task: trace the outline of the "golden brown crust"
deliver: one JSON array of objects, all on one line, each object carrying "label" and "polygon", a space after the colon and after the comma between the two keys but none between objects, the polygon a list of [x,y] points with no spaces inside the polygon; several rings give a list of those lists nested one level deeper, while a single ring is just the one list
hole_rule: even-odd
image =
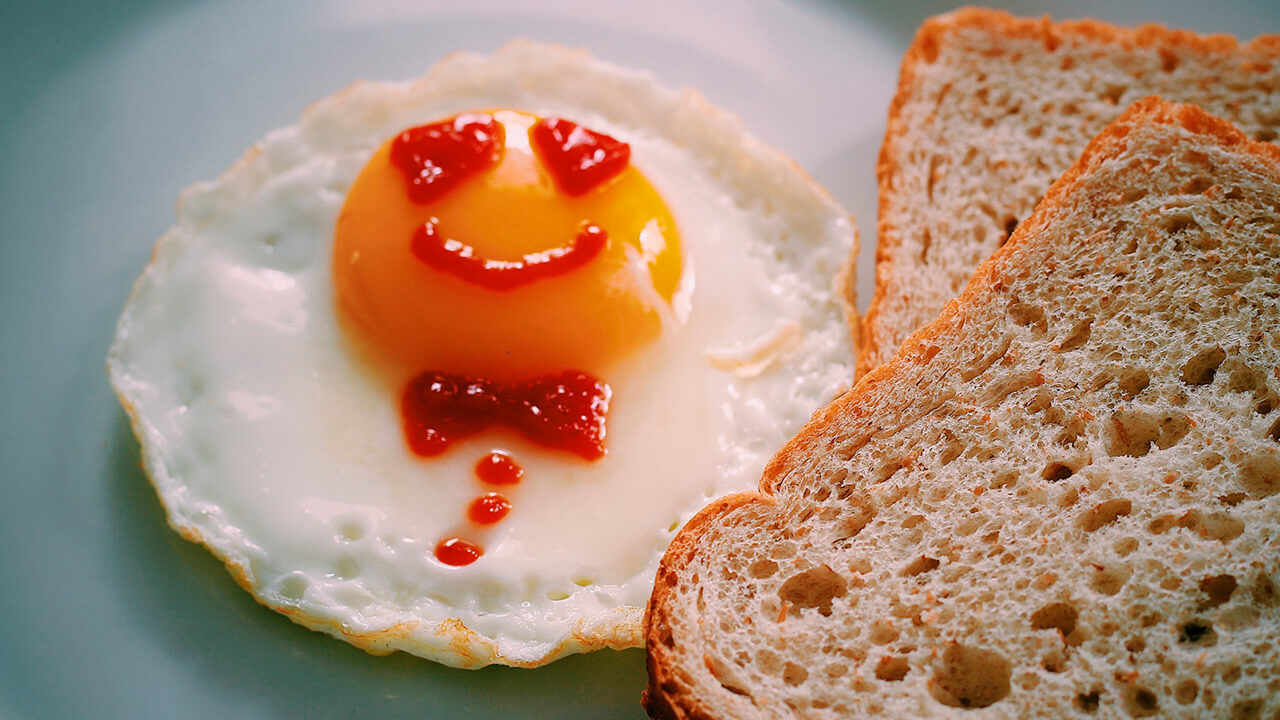
[{"label": "golden brown crust", "polygon": [[876,409],[887,395],[901,390],[893,382],[911,366],[928,364],[933,349],[962,327],[969,309],[997,291],[1002,280],[1014,265],[1012,256],[1020,246],[1040,233],[1059,207],[1066,205],[1082,177],[1127,148],[1127,136],[1138,126],[1153,124],[1177,125],[1194,134],[1210,137],[1225,148],[1254,156],[1280,181],[1280,147],[1252,140],[1229,123],[1193,106],[1170,103],[1153,96],[1137,101],[1088,144],[1080,159],[1053,184],[1030,219],[1019,225],[1008,242],[979,266],[963,292],[947,304],[938,318],[914,332],[891,360],[869,371],[853,389],[814,415],[801,431],[778,451],[765,469],[758,493],[744,493],[723,498],[702,511],[674,538],[659,567],[655,589],[647,608],[645,628],[649,682],[643,701],[651,717],[674,720],[715,716],[702,699],[694,696],[688,683],[681,680],[671,650],[679,640],[670,636],[672,608],[667,605],[677,578],[676,568],[688,563],[700,550],[713,553],[715,549],[700,547],[707,528],[729,519],[729,514],[753,503],[771,503],[779,485],[789,473],[820,455],[833,427],[867,433],[876,426]]},{"label": "golden brown crust", "polygon": [[655,586],[645,611],[644,628],[649,684],[642,697],[642,702],[651,717],[669,720],[710,717],[675,672],[679,668],[670,659],[671,646],[670,609],[667,600],[676,584],[676,572],[672,568],[688,563],[701,548],[699,541],[707,528],[714,526],[742,507],[757,503],[771,504],[769,496],[754,492],[744,492],[727,496],[714,501],[695,514],[676,536],[665,552],[655,579]]},{"label": "golden brown crust", "polygon": [[[976,27],[1009,37],[1040,40],[1051,51],[1069,37],[1128,48],[1183,49],[1206,55],[1260,54],[1280,63],[1280,35],[1261,35],[1246,43],[1224,34],[1202,35],[1186,29],[1173,29],[1154,23],[1128,28],[1090,19],[1055,22],[1047,15],[1037,18],[1019,18],[1004,11],[973,7],[965,7],[947,14],[928,19],[920,28],[902,60],[897,90],[889,108],[886,131],[876,167],[879,195],[875,268],[876,281],[868,311],[863,319],[856,373],[858,379],[870,371],[884,341],[877,329],[893,274],[890,251],[902,243],[897,226],[891,221],[887,201],[897,169],[894,158],[898,156],[897,144],[906,129],[900,110],[909,101],[916,82],[917,68],[934,60],[941,45],[948,35],[962,29]],[[1252,62],[1241,57],[1242,64]]]}]

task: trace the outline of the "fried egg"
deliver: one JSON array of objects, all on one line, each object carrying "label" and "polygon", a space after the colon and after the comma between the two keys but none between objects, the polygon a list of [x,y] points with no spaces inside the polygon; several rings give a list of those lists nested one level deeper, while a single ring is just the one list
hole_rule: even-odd
[{"label": "fried egg", "polygon": [[[542,665],[568,653],[641,645],[640,625],[659,559],[675,531],[710,498],[754,487],[768,458],[818,408],[847,388],[852,378],[851,291],[843,281],[856,241],[847,214],[793,163],[748,135],[739,121],[690,92],[665,89],[646,73],[623,69],[564,48],[519,41],[489,56],[453,54],[415,83],[360,83],[309,108],[297,125],[271,133],[217,180],[191,187],[122,312],[107,369],[142,447],[145,467],[175,530],[209,548],[257,600],[302,624],[378,654],[400,650],[458,667]],[[442,377],[528,392],[567,396],[565,372],[595,381],[598,452],[566,450],[500,414],[425,451],[413,443],[406,414],[413,388],[440,390]],[[393,146],[410,129],[485,117],[494,155],[424,203],[409,188],[439,172],[434,164],[396,168]],[[629,148],[625,167],[583,189],[557,175],[535,129],[563,121],[560,141],[576,128]],[[414,232],[433,240],[444,266],[414,256]],[[520,287],[485,287],[476,276],[517,278]],[[516,410],[546,419],[546,406],[524,400]]]}]

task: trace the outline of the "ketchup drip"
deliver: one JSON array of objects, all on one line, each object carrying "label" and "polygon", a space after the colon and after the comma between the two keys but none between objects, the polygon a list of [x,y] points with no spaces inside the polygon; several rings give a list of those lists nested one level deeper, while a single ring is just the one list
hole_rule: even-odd
[{"label": "ketchup drip", "polygon": [[501,424],[516,430],[530,440],[547,448],[569,451],[587,460],[600,459],[605,453],[606,419],[612,391],[607,384],[586,373],[571,371],[515,383],[497,383],[483,378],[427,371],[410,380],[403,393],[401,405],[404,433],[412,452],[428,458],[443,453],[455,440],[475,434],[494,424]]},{"label": "ketchup drip", "polygon": [[435,550],[435,556],[442,563],[454,566],[464,566],[473,563],[483,555],[483,548],[456,537],[444,540],[438,544]]},{"label": "ketchup drip", "polygon": [[475,468],[475,473],[480,480],[491,485],[513,485],[519,483],[524,474],[524,470],[509,454],[499,451],[494,451],[483,457],[477,464]]},{"label": "ketchup drip", "polygon": [[472,522],[483,525],[489,525],[494,524],[505,518],[512,508],[511,502],[503,496],[497,493],[487,493],[473,500],[468,509],[468,517]]}]

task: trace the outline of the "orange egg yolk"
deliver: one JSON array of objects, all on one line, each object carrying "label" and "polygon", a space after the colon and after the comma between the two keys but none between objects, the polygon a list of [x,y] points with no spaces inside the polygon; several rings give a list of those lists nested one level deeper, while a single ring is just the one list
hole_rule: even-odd
[{"label": "orange egg yolk", "polygon": [[[404,172],[393,165],[390,140],[377,151],[351,187],[336,225],[333,270],[339,305],[369,342],[410,371],[432,370],[477,375],[499,380],[516,380],[569,369],[597,373],[661,333],[682,275],[682,260],[675,223],[662,198],[641,173],[630,164],[618,174],[583,193],[571,196],[558,188],[529,135],[537,117],[510,109],[490,113],[505,129],[499,160],[426,203],[412,201]],[[564,272],[506,289],[485,287],[425,263],[410,250],[414,234],[429,223],[450,240],[467,245],[486,259],[511,262],[571,245],[587,223],[603,231],[608,241],[589,261]]]}]

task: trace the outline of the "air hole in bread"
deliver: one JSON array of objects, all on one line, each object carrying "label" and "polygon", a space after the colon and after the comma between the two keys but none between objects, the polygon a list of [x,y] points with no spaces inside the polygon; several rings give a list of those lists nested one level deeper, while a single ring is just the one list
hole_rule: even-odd
[{"label": "air hole in bread", "polygon": [[1057,505],[1062,508],[1066,508],[1071,506],[1079,499],[1079,490],[1075,487],[1068,486],[1062,491],[1058,497],[1057,501]]},{"label": "air hole in bread", "polygon": [[875,518],[876,512],[874,507],[867,504],[860,503],[848,509],[843,525],[842,540],[854,537],[859,533]]},{"label": "air hole in bread", "polygon": [[1168,449],[1183,439],[1190,430],[1190,423],[1187,416],[1177,413],[1168,413],[1159,419],[1158,431],[1155,443],[1158,449]]},{"label": "air hole in bread", "polygon": [[1124,643],[1125,650],[1130,653],[1133,654],[1139,653],[1146,648],[1146,642],[1144,638],[1140,636],[1133,636]]},{"label": "air hole in bread", "polygon": [[993,479],[991,485],[991,489],[1000,489],[1015,486],[1018,480],[1018,472],[1011,470],[1005,470],[997,474]]},{"label": "air hole in bread", "polygon": [[1011,689],[1011,665],[1005,657],[991,650],[952,643],[947,646],[935,668],[933,681],[929,686],[930,694],[943,705],[962,708],[977,708],[988,707],[1007,697]]},{"label": "air hole in bread", "polygon": [[1090,584],[1093,590],[1101,595],[1112,596],[1118,593],[1128,580],[1132,572],[1128,567],[1122,564],[1113,564],[1091,563],[1094,571],[1090,579]]},{"label": "air hole in bread", "polygon": [[[1052,673],[1059,673],[1064,672],[1067,668],[1067,662],[1068,658],[1063,648],[1059,647],[1054,647],[1049,649],[1041,656],[1040,663],[1041,667],[1046,671]],[[1029,685],[1034,688],[1034,682]],[[1031,675],[1030,678],[1034,679],[1035,675]],[[1024,688],[1029,684],[1024,683]]]},{"label": "air hole in bread", "polygon": [[1108,425],[1106,443],[1108,453],[1113,456],[1121,456],[1140,457],[1146,455],[1159,433],[1159,424],[1154,418],[1145,412],[1121,409],[1114,412]]},{"label": "air hole in bread", "polygon": [[900,574],[902,577],[914,576],[935,570],[940,564],[940,560],[925,556],[921,556],[904,567]]},{"label": "air hole in bread", "polygon": [[750,693],[744,688],[747,683],[738,676],[737,669],[718,657],[711,655],[703,655],[703,662],[712,675],[725,690],[736,695],[750,697]]},{"label": "air hole in bread", "polygon": [[1003,239],[999,242],[1002,246],[1004,244],[1010,239],[1016,228],[1019,222],[1017,218],[1013,217],[1008,217],[1005,222]]},{"label": "air hole in bread", "polygon": [[766,579],[773,576],[778,571],[778,566],[776,562],[766,558],[761,558],[753,562],[747,569],[747,574],[754,579]]},{"label": "air hole in bread", "polygon": [[1132,501],[1126,498],[1114,498],[1102,502],[1080,515],[1077,521],[1077,525],[1086,532],[1093,532],[1117,520],[1121,517],[1128,516],[1132,508]]},{"label": "air hole in bread", "polygon": [[1072,350],[1083,345],[1090,338],[1092,319],[1087,318],[1077,322],[1071,329],[1063,340],[1057,345],[1057,350],[1062,351]]},{"label": "air hole in bread", "polygon": [[1121,557],[1125,557],[1137,550],[1140,545],[1139,541],[1133,537],[1122,537],[1116,541],[1113,547],[1116,553]]},{"label": "air hole in bread", "polygon": [[797,551],[795,543],[785,540],[776,543],[772,546],[769,553],[769,557],[776,560],[782,560],[791,558],[795,556]]},{"label": "air hole in bread", "polygon": [[1204,646],[1216,644],[1216,634],[1211,623],[1205,620],[1196,619],[1184,623],[1179,630],[1178,642],[1185,645],[1195,645]]},{"label": "air hole in bread", "polygon": [[880,645],[886,645],[896,641],[900,635],[899,631],[890,620],[878,620],[873,625],[869,634],[869,638],[873,644]]},{"label": "air hole in bread", "polygon": [[1101,694],[1099,690],[1094,690],[1087,693],[1080,693],[1074,698],[1074,706],[1082,712],[1089,714],[1096,713],[1100,705]]},{"label": "air hole in bread", "polygon": [[1010,304],[1008,310],[1009,317],[1018,325],[1031,328],[1043,332],[1047,326],[1045,313],[1042,307],[1019,301]]},{"label": "air hole in bread", "polygon": [[1280,606],[1280,593],[1275,584],[1265,572],[1260,571],[1252,584],[1251,596],[1255,604],[1264,607],[1275,607]]},{"label": "air hole in bread", "polygon": [[1041,473],[1041,477],[1045,480],[1051,482],[1058,482],[1071,477],[1075,471],[1069,466],[1060,462],[1055,462],[1047,465]]},{"label": "air hole in bread", "polygon": [[1158,696],[1153,692],[1145,687],[1126,685],[1121,693],[1125,710],[1133,717],[1147,717],[1156,715],[1159,710]]},{"label": "air hole in bread", "polygon": [[1202,578],[1198,584],[1199,588],[1205,595],[1205,599],[1200,602],[1201,610],[1216,607],[1228,601],[1236,589],[1238,584],[1234,575],[1228,574],[1221,574]]},{"label": "air hole in bread", "polygon": [[805,682],[808,677],[808,671],[802,666],[792,662],[787,662],[784,666],[782,678],[785,683],[792,686],[797,686]]},{"label": "air hole in bread", "polygon": [[1230,712],[1230,716],[1231,720],[1256,720],[1261,718],[1264,702],[1260,699],[1254,698],[1240,701],[1234,704]]},{"label": "air hole in bread", "polygon": [[1188,678],[1178,683],[1174,691],[1174,697],[1175,701],[1182,705],[1189,705],[1195,701],[1199,690],[1198,685],[1195,680]]},{"label": "air hole in bread", "polygon": [[1113,105],[1117,105],[1120,101],[1127,89],[1127,86],[1117,83],[1106,83],[1100,97],[1109,104]]},{"label": "air hole in bread", "polygon": [[801,610],[815,608],[824,616],[831,615],[833,599],[843,597],[847,591],[847,584],[843,577],[825,565],[820,565],[788,578],[779,589],[778,594],[781,600],[790,606],[792,614],[798,616]]},{"label": "air hole in bread", "polygon": [[[1126,190],[1121,194],[1121,199],[1123,203],[1135,203],[1145,198],[1149,194],[1149,189],[1144,187],[1134,187]],[[1132,238],[1130,241],[1132,244],[1132,249],[1125,249],[1129,253],[1136,251],[1136,238]]]},{"label": "air hole in bread", "polygon": [[1280,442],[1280,418],[1276,418],[1278,419],[1271,425],[1266,434],[1266,437],[1273,441]]},{"label": "air hole in bread", "polygon": [[932,155],[929,160],[926,190],[926,197],[929,202],[933,202],[933,193],[935,185],[940,175],[939,168],[939,159],[937,155]]},{"label": "air hole in bread", "polygon": [[902,460],[898,458],[890,458],[881,464],[871,478],[872,483],[881,483],[889,479],[903,467]]},{"label": "air hole in bread", "polygon": [[1030,615],[1030,622],[1032,629],[1039,630],[1056,629],[1064,639],[1075,631],[1078,618],[1078,610],[1072,605],[1063,601],[1042,606]]},{"label": "air hole in bread", "polygon": [[921,247],[919,258],[920,263],[924,264],[928,262],[928,257],[932,244],[932,238],[930,230],[926,228],[922,232],[920,243]]},{"label": "air hole in bread", "polygon": [[1265,142],[1272,142],[1276,141],[1278,135],[1276,130],[1272,128],[1261,128],[1255,132],[1254,137],[1257,140]]},{"label": "air hole in bread", "polygon": [[1218,500],[1227,506],[1234,507],[1248,498],[1248,494],[1241,492],[1232,492],[1219,496]]},{"label": "air hole in bread", "polygon": [[895,656],[885,656],[880,659],[877,664],[874,671],[876,677],[881,680],[891,682],[898,682],[903,680],[909,671],[909,664],[906,658]]},{"label": "air hole in bread", "polygon": [[1136,396],[1149,386],[1149,376],[1146,370],[1139,368],[1122,368],[1117,374],[1117,385],[1124,393],[1130,397]]},{"label": "air hole in bread", "polygon": [[1225,543],[1235,539],[1244,531],[1244,523],[1226,513],[1218,512],[1212,512],[1202,513],[1197,510],[1193,509],[1187,511],[1173,522],[1176,526],[1187,529],[1204,538],[1218,540]]},{"label": "air hole in bread", "polygon": [[1268,415],[1275,407],[1275,402],[1274,398],[1266,398],[1256,404],[1253,411],[1260,415]]},{"label": "air hole in bread", "polygon": [[1269,453],[1254,455],[1246,459],[1242,465],[1238,477],[1245,491],[1255,498],[1265,498],[1280,492],[1280,458],[1276,454]]},{"label": "air hole in bread", "polygon": [[1217,347],[1213,347],[1202,350],[1190,359],[1183,365],[1181,376],[1184,382],[1189,385],[1198,386],[1205,385],[1213,382],[1217,370],[1226,356],[1225,351]]},{"label": "air hole in bread", "polygon": [[1183,185],[1179,190],[1180,193],[1187,194],[1203,194],[1215,185],[1214,181],[1208,177],[1202,176],[1197,176]]}]

